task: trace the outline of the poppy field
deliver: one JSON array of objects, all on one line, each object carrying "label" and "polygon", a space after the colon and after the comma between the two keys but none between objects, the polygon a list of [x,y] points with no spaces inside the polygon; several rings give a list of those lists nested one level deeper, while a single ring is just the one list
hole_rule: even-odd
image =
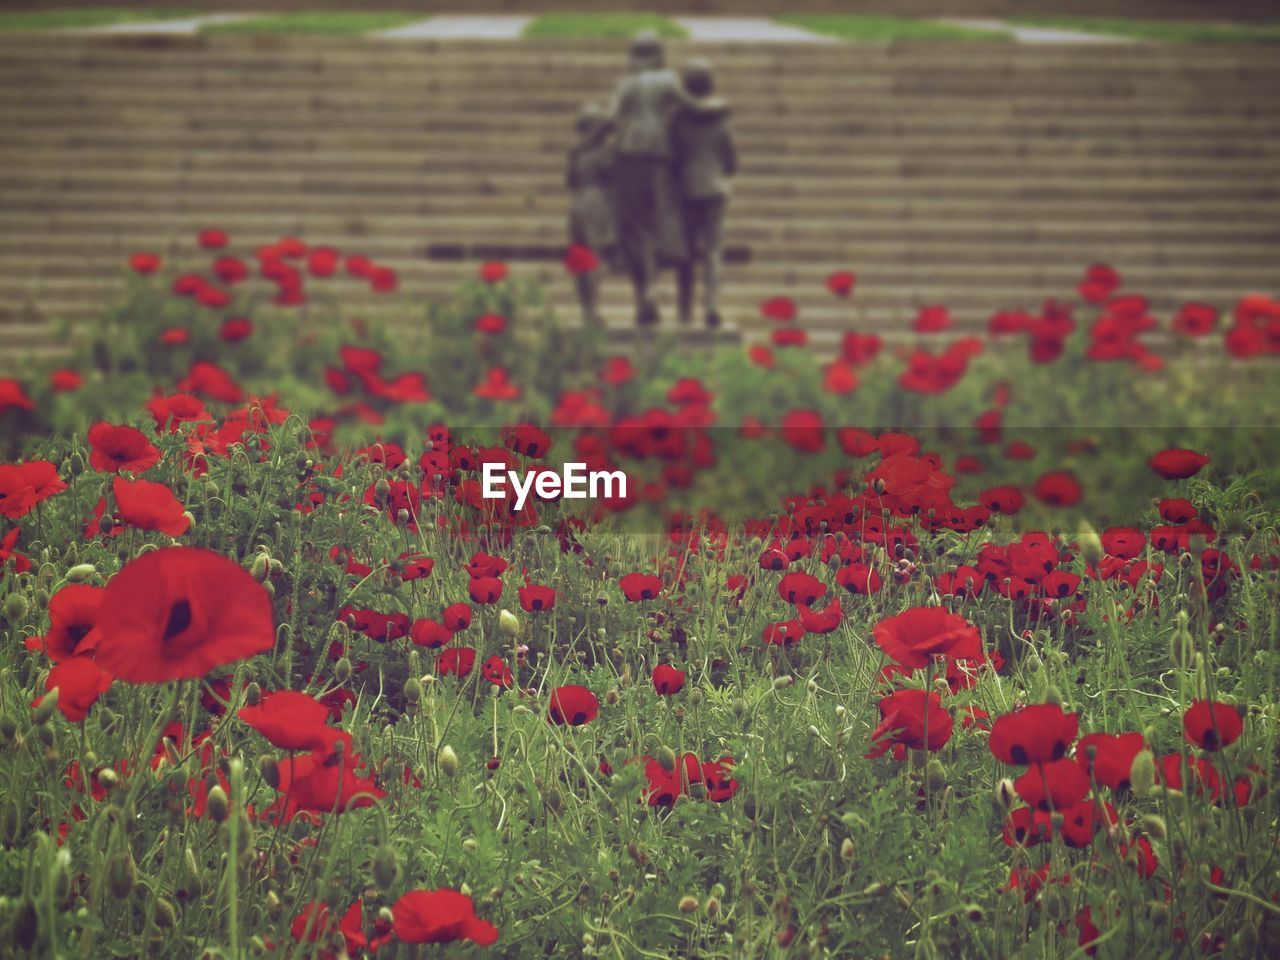
[{"label": "poppy field", "polygon": [[[678,329],[622,352],[604,333],[567,326],[520,267],[487,262],[445,303],[415,302],[392,269],[357,253],[289,237],[254,250],[211,228],[169,254],[130,257],[126,292],[56,365],[0,379],[0,953],[44,957],[829,957],[1002,958],[1266,956],[1280,939],[1277,774],[1280,672],[1280,301],[1261,294],[1159,310],[1114,267],[1094,263],[1054,302],[994,311],[982,329],[960,329],[944,305],[925,306],[890,333],[858,324],[856,273],[836,272],[809,294],[759,304],[766,335],[751,343],[681,349]],[[485,498],[483,469],[560,472],[567,462],[626,474],[627,488],[593,500]],[[848,304],[850,322],[830,359],[809,342],[806,302]],[[596,269],[590,250],[570,250],[565,270]],[[342,305],[355,288],[377,305],[367,316]]]}]

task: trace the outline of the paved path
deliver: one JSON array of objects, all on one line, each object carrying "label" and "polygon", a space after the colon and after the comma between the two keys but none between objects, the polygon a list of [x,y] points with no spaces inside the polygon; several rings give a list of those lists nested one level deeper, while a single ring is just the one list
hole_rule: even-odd
[{"label": "paved path", "polygon": [[501,15],[487,16],[441,15],[372,34],[375,38],[418,40],[422,39],[485,40],[518,40],[534,17],[530,15]]},{"label": "paved path", "polygon": [[1054,28],[1028,26],[998,19],[976,18],[939,18],[939,22],[961,27],[1002,32],[1013,36],[1018,42],[1032,44],[1102,44],[1117,43],[1124,44],[1136,42],[1135,38]]},{"label": "paved path", "polygon": [[762,17],[695,17],[678,16],[671,18],[688,32],[688,40],[695,42],[725,42],[772,43],[783,42],[824,43],[839,42],[837,38],[813,32]]},{"label": "paved path", "polygon": [[56,31],[60,33],[112,35],[143,34],[194,35],[206,26],[217,24],[258,18],[260,14],[246,13],[217,14],[186,18],[114,23],[90,27],[68,28]]}]

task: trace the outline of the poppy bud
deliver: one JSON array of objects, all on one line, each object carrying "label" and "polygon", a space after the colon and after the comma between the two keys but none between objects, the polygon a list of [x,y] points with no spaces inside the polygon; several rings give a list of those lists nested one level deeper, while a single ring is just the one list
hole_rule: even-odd
[{"label": "poppy bud", "polygon": [[251,564],[250,571],[252,577],[259,582],[265,582],[269,575],[270,571],[270,558],[266,553],[260,552],[255,555]]},{"label": "poppy bud", "polygon": [[206,810],[213,821],[219,823],[224,822],[228,814],[229,801],[225,791],[220,784],[209,789],[206,801]]},{"label": "poppy bud", "polygon": [[252,681],[245,686],[245,694],[246,706],[255,707],[261,703],[262,695],[261,687],[256,681]]},{"label": "poppy bud", "polygon": [[16,843],[21,826],[21,815],[17,803],[8,799],[0,809],[0,846],[7,848],[13,847]]},{"label": "poppy bud", "polygon": [[32,722],[38,727],[43,727],[51,718],[57,706],[59,695],[59,688],[56,686],[42,697],[39,705],[32,710]]},{"label": "poppy bud", "polygon": [[1041,903],[1045,913],[1052,920],[1064,920],[1067,910],[1067,903],[1061,892],[1054,887],[1050,887],[1043,892],[1041,899]]},{"label": "poppy bud", "polygon": [[926,785],[930,791],[939,791],[945,788],[947,784],[947,774],[944,766],[939,758],[933,757],[929,761],[926,767],[925,776]]},{"label": "poppy bud", "polygon": [[615,706],[619,703],[620,699],[619,691],[615,688],[612,688],[606,692],[605,699],[605,704],[608,706]]},{"label": "poppy bud", "polygon": [[169,901],[163,898],[158,898],[155,902],[155,922],[157,926],[163,929],[168,929],[176,925],[177,919],[177,914],[174,905]]},{"label": "poppy bud", "polygon": [[1192,663],[1196,654],[1194,637],[1185,626],[1179,626],[1170,634],[1170,658],[1175,665],[1184,669],[1188,668]]},{"label": "poppy bud", "polygon": [[0,740],[7,742],[11,742],[16,738],[17,732],[17,726],[12,717],[6,716],[0,717]]},{"label": "poppy bud", "polygon": [[774,689],[783,689],[794,684],[795,681],[793,676],[789,675],[784,675],[776,678],[773,682]]},{"label": "poppy bud", "polygon": [[97,575],[96,567],[90,563],[81,563],[72,567],[67,571],[66,578],[67,582],[72,583],[82,583]]},{"label": "poppy bud", "polygon": [[375,498],[380,505],[385,505],[389,498],[390,494],[390,487],[389,482],[385,477],[381,477],[376,482],[374,488]]},{"label": "poppy bud", "polygon": [[1132,791],[1137,797],[1144,797],[1150,794],[1155,784],[1155,763],[1152,751],[1144,749],[1137,753],[1132,763],[1129,778]]},{"label": "poppy bud", "polygon": [[340,683],[346,683],[351,677],[353,673],[353,666],[349,658],[343,656],[335,663],[334,672],[335,679]]},{"label": "poppy bud", "polygon": [[740,698],[735,698],[732,704],[732,709],[734,714],[737,719],[741,720],[746,710],[747,706],[746,702]]},{"label": "poppy bud", "polygon": [[114,518],[111,513],[104,513],[99,522],[99,531],[102,536],[109,536],[115,525]]},{"label": "poppy bud", "polygon": [[459,767],[459,761],[456,753],[452,747],[447,744],[440,749],[437,759],[439,768],[447,777],[452,778],[457,775]]},{"label": "poppy bud", "polygon": [[993,795],[993,805],[998,816],[1003,817],[1012,809],[1017,799],[1017,794],[1012,780],[1006,777],[1001,779],[996,785]]},{"label": "poppy bud", "polygon": [[862,890],[862,895],[870,897],[880,896],[888,892],[889,888],[887,884],[878,881],[870,884]]},{"label": "poppy bud", "polygon": [[462,844],[463,848],[469,852],[473,852],[478,849],[478,842],[473,838],[468,837],[468,838],[464,840]]},{"label": "poppy bud", "polygon": [[259,761],[259,772],[264,782],[273,789],[278,789],[280,781],[280,772],[278,763],[273,757],[267,756],[263,756]]},{"label": "poppy bud", "polygon": [[23,951],[30,951],[36,942],[40,924],[37,910],[33,901],[25,896],[18,905],[10,925],[10,935],[14,943]]},{"label": "poppy bud", "polygon": [[517,617],[510,611],[504,608],[499,611],[498,624],[500,632],[505,636],[511,639],[519,637],[522,631],[521,623]]},{"label": "poppy bud", "polygon": [[698,899],[692,896],[687,895],[682,897],[678,904],[678,909],[683,913],[690,913],[697,909],[698,905]]},{"label": "poppy bud", "polygon": [[1160,816],[1156,814],[1146,814],[1141,819],[1140,824],[1142,832],[1151,838],[1157,840],[1165,840],[1168,834],[1166,821]]},{"label": "poppy bud", "polygon": [[669,773],[675,770],[677,757],[670,747],[663,745],[657,752],[656,758],[665,771]]},{"label": "poppy bud", "polygon": [[841,844],[839,854],[842,861],[846,863],[851,863],[855,855],[855,849],[854,844],[851,838],[845,837]]},{"label": "poppy bud", "polygon": [[388,890],[394,885],[400,872],[398,852],[395,847],[388,843],[384,843],[378,847],[374,855],[372,872],[375,883],[381,890]]},{"label": "poppy bud", "polygon": [[704,909],[708,918],[713,919],[719,914],[721,905],[720,901],[717,897],[713,896],[708,898],[705,904]]},{"label": "poppy bud", "polygon": [[1044,697],[1045,702],[1063,707],[1063,698],[1061,693],[1056,686],[1050,684],[1046,689]]},{"label": "poppy bud", "polygon": [[110,790],[119,784],[119,777],[115,770],[109,767],[104,767],[96,772],[94,778],[99,785],[106,790]]},{"label": "poppy bud", "polygon": [[563,811],[563,800],[558,790],[553,787],[544,792],[543,799],[547,809],[557,814]]},{"label": "poppy bud", "polygon": [[1100,538],[1094,528],[1085,520],[1080,520],[1080,530],[1077,537],[1081,557],[1092,567],[1096,567],[1105,552]]},{"label": "poppy bud", "polygon": [[690,706],[694,708],[700,707],[704,699],[702,689],[694,687],[689,693],[687,698]]},{"label": "poppy bud", "polygon": [[403,688],[403,694],[407,702],[412,705],[418,704],[422,698],[424,690],[422,682],[418,678],[410,676],[405,682]]},{"label": "poppy bud", "polygon": [[982,923],[985,918],[985,913],[980,905],[972,903],[965,906],[964,911],[964,915],[969,922],[977,924]]},{"label": "poppy bud", "polygon": [[21,619],[26,613],[28,608],[27,599],[21,594],[16,592],[11,594],[5,599],[4,610],[4,615],[6,620],[10,623],[15,623]]},{"label": "poppy bud", "polygon": [[136,880],[136,871],[132,858],[126,853],[119,853],[108,859],[106,866],[107,886],[113,896],[119,900],[124,900],[132,893]]}]

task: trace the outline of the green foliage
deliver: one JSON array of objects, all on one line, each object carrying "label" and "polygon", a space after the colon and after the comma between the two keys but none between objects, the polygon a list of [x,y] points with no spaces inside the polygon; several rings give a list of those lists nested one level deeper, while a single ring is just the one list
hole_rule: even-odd
[{"label": "green foliage", "polygon": [[1151,20],[1111,17],[1027,14],[1018,14],[1007,18],[1013,23],[1128,37],[1141,40],[1177,43],[1280,43],[1280,22],[1270,21],[1248,22],[1207,22],[1164,19]]},{"label": "green foliage", "polygon": [[0,32],[19,32],[98,27],[125,23],[157,21],[181,18],[196,15],[195,11],[187,9],[119,8],[93,6],[95,7],[19,10],[0,11]]},{"label": "green foliage", "polygon": [[919,40],[934,41],[977,40],[981,41],[1002,42],[1009,40],[1008,34],[997,31],[954,25],[926,19],[874,14],[827,14],[787,13],[775,18],[780,22],[818,33],[837,37],[843,40],[858,42],[911,41]]},{"label": "green foliage", "polygon": [[672,39],[682,39],[688,34],[679,24],[659,14],[638,12],[567,12],[541,14],[525,30],[524,37],[536,39],[628,39],[643,30],[652,30],[662,37]]},{"label": "green foliage", "polygon": [[326,10],[322,11],[294,11],[206,25],[201,30],[206,33],[324,35],[342,36],[358,35],[391,29],[427,18],[423,15],[392,11],[362,10]]}]

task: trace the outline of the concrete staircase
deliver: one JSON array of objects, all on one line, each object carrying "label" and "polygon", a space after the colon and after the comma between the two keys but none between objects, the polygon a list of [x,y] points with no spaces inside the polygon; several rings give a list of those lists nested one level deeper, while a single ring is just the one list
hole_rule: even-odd
[{"label": "concrete staircase", "polygon": [[[921,304],[946,303],[962,326],[976,329],[996,309],[1037,305],[1044,296],[1069,295],[1085,264],[1106,259],[1165,312],[1189,298],[1229,305],[1241,292],[1280,288],[1280,50],[1251,47],[1024,47],[1014,44],[927,44],[697,47],[716,64],[721,91],[734,101],[742,166],[727,225],[726,318],[752,336],[762,329],[755,305],[772,294],[794,295],[816,342],[830,345],[847,327],[902,331]],[[518,273],[543,276],[566,307],[573,299],[558,258],[565,239],[564,155],[577,109],[585,99],[607,99],[623,63],[625,45],[614,42],[425,43],[301,38],[69,38],[0,36],[0,356],[52,351],[50,319],[90,320],[122,288],[124,259],[133,249],[164,251],[206,225],[225,228],[243,252],[287,234],[368,254],[400,270],[402,291],[414,298],[445,292],[474,273],[470,261],[500,256]],[[821,287],[827,274],[843,267],[860,276],[854,300],[837,303]],[[630,298],[621,277],[608,284],[610,322],[626,324]],[[331,289],[352,291],[350,308],[370,311],[382,304],[338,280]],[[675,43],[670,52],[676,63],[696,50]],[[417,322],[400,297],[395,318]]]}]

